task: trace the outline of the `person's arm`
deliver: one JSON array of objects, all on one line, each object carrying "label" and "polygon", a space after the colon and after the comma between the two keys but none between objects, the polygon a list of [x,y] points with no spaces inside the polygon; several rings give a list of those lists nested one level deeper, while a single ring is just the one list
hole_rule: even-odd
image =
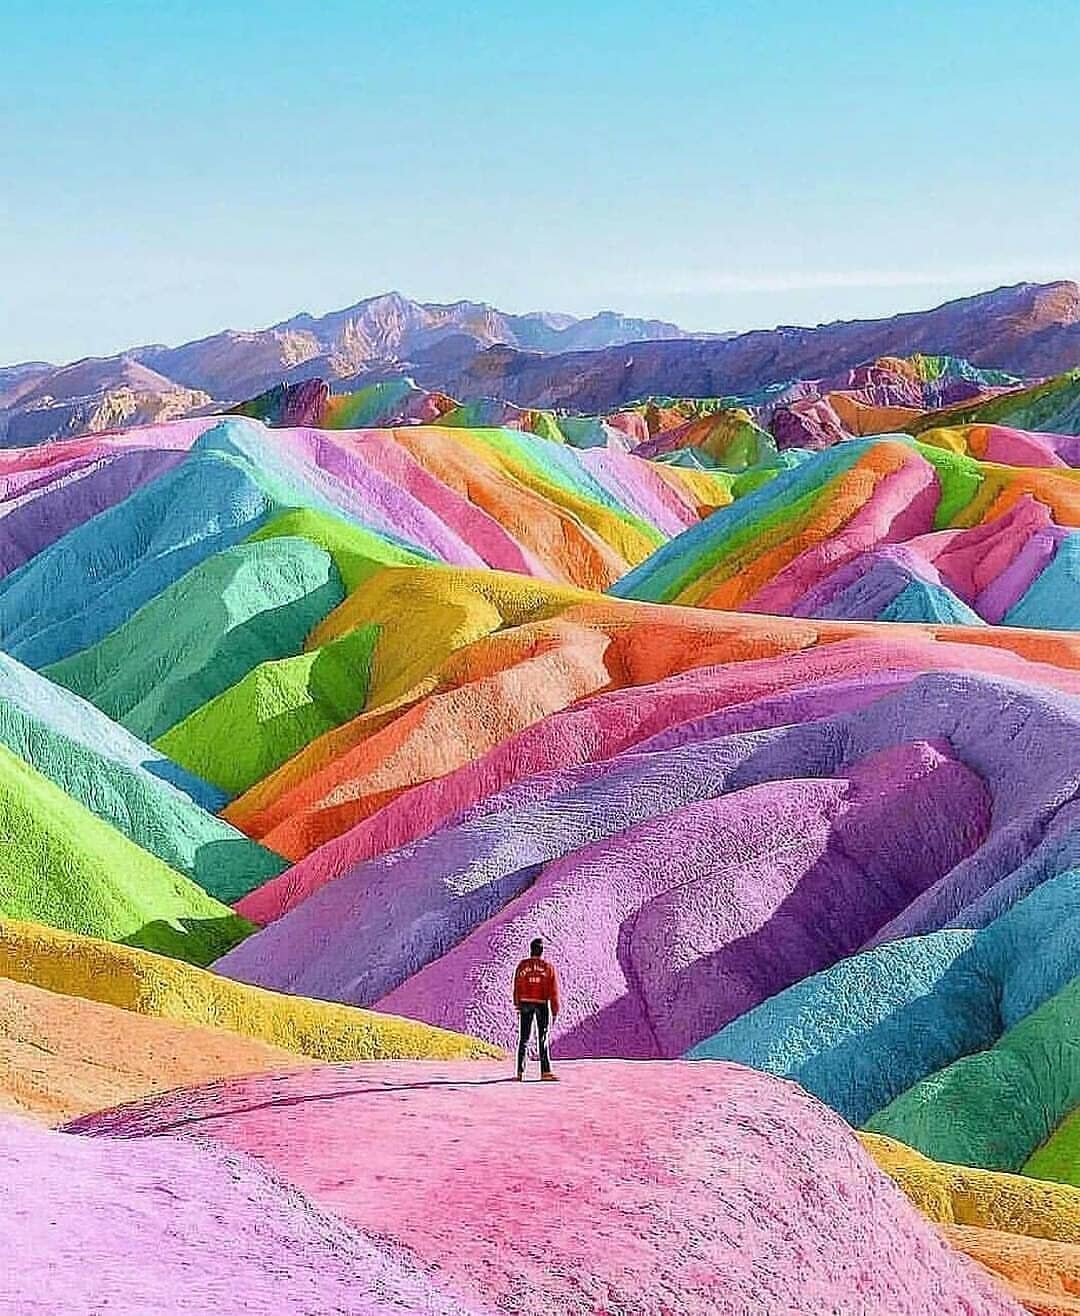
[{"label": "person's arm", "polygon": [[515,970],[513,981],[513,1002],[516,1009],[520,1009],[519,980],[519,971]]},{"label": "person's arm", "polygon": [[550,984],[549,1001],[553,1021],[557,1016],[560,1008],[560,1001],[557,975],[553,965],[550,972]]}]

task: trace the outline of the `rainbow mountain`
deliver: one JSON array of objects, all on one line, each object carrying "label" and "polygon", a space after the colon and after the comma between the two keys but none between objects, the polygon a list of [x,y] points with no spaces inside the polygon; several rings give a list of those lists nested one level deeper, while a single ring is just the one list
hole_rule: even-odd
[{"label": "rainbow mountain", "polygon": [[[57,1290],[131,1314],[240,1291],[249,1311],[443,1312],[776,1311],[1074,1313],[1080,1276],[1080,820],[1080,418],[1076,372],[1041,379],[925,354],[840,367],[814,380],[707,398],[658,393],[590,414],[454,397],[399,379],[340,394],[312,379],[265,391],[232,411],[0,450],[0,1050],[0,1100],[15,1250],[39,1260],[0,1279],[5,1310],[41,1306],[43,1262]],[[507,999],[514,966],[538,931],[561,972],[565,1004],[553,1032],[559,1087],[511,1083],[516,1021]],[[165,1186],[186,1225],[177,1237],[152,1207]]]}]

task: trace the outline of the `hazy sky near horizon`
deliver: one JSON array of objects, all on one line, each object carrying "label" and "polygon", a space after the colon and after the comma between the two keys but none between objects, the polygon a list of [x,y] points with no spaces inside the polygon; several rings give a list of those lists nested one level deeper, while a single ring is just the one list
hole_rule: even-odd
[{"label": "hazy sky near horizon", "polygon": [[513,312],[539,308],[586,314],[605,307],[715,330],[888,314],[1004,283],[1080,275],[1080,4],[1076,0],[734,1],[549,0],[542,4],[422,0],[263,0],[3,0],[4,68],[0,96],[0,362],[106,354],[142,342],[178,342],[226,327],[262,327],[305,309],[319,314],[393,287],[419,300],[485,299]]}]

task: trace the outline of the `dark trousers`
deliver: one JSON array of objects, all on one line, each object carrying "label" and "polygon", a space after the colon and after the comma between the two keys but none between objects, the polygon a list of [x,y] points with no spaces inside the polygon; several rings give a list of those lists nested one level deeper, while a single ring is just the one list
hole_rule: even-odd
[{"label": "dark trousers", "polygon": [[548,1002],[522,1002],[519,1008],[519,1039],[517,1055],[517,1070],[519,1074],[524,1072],[526,1061],[526,1051],[535,1018],[537,1028],[541,1073],[546,1074],[551,1072],[551,1066],[547,1040],[550,1018]]}]

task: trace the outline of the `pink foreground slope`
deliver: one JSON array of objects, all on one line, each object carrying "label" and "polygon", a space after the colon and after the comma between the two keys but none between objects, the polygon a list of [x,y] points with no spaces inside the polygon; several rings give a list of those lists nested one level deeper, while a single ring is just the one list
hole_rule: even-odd
[{"label": "pink foreground slope", "polygon": [[738,1066],[718,1063],[591,1061],[565,1065],[561,1084],[513,1083],[505,1069],[486,1064],[380,1063],[323,1066],[293,1074],[229,1080],[84,1118],[69,1128],[127,1139],[189,1133],[255,1156],[325,1209],[417,1257],[445,1293],[457,1294],[476,1311],[534,1316],[676,1316],[760,1313],[866,1316],[953,1312],[974,1316],[1019,1316],[1020,1311],[976,1265],[954,1252],[873,1164],[844,1123],[794,1085]]},{"label": "pink foreground slope", "polygon": [[6,1316],[173,1316],[233,1316],[479,1316],[474,1310],[441,1296],[413,1263],[390,1255],[333,1216],[318,1209],[249,1158],[216,1143],[201,1147],[189,1139],[163,1137],[135,1145],[56,1133],[12,1116],[0,1116],[0,1232],[5,1257],[0,1269],[0,1311]]}]

